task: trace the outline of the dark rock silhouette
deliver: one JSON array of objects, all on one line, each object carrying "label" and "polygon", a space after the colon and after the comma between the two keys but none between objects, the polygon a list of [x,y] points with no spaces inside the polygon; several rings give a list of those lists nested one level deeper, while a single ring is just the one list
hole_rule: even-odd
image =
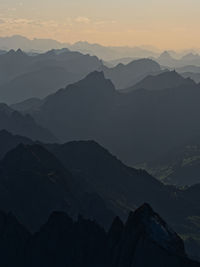
[{"label": "dark rock silhouette", "polygon": [[0,243],[2,255],[1,262],[2,266],[25,266],[36,267],[48,266],[52,267],[71,266],[90,266],[115,267],[119,266],[132,267],[130,266],[139,267],[153,266],[158,267],[162,266],[183,267],[199,267],[200,263],[188,259],[185,253],[183,242],[177,234],[162,220],[158,214],[154,212],[148,204],[145,204],[133,213],[131,212],[125,226],[119,219],[115,219],[108,233],[95,222],[84,218],[80,215],[75,222],[66,214],[62,212],[56,212],[52,213],[47,222],[42,226],[38,232],[33,235],[29,234],[16,220],[15,218],[3,213],[0,214],[1,230]]}]

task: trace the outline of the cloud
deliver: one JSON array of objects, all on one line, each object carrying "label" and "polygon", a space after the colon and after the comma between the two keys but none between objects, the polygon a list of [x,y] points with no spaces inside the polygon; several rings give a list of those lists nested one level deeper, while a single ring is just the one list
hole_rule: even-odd
[{"label": "cloud", "polygon": [[92,21],[90,19],[86,17],[80,17],[82,16],[78,17],[75,19],[75,22],[87,24],[88,24]]},{"label": "cloud", "polygon": [[4,24],[6,22],[2,19],[0,19],[0,24]]}]

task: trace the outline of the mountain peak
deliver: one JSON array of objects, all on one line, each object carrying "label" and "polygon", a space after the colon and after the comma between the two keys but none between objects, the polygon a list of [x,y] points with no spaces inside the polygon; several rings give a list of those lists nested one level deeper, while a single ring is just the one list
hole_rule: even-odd
[{"label": "mountain peak", "polygon": [[162,52],[159,58],[162,59],[169,59],[170,58],[171,59],[172,58],[169,52],[168,51],[164,51],[163,54]]},{"label": "mountain peak", "polygon": [[87,90],[91,92],[91,90],[95,92],[99,91],[101,92],[105,91],[107,92],[111,91],[115,91],[115,87],[114,86],[110,80],[105,78],[104,73],[101,71],[96,71],[89,73],[85,78],[74,84],[68,86],[67,88],[74,87],[74,86]]},{"label": "mountain peak", "polygon": [[152,241],[161,247],[172,253],[179,255],[185,256],[184,244],[180,238],[167,224],[158,214],[154,212],[150,205],[146,203],[143,204],[143,205],[134,212],[131,212],[129,216],[128,220],[126,224],[126,228],[130,230],[135,231],[142,233],[146,236]]},{"label": "mountain peak", "polygon": [[105,80],[105,77],[103,71],[96,71],[89,73],[86,77],[86,79],[94,79],[97,80],[95,79],[103,80],[101,79]]}]

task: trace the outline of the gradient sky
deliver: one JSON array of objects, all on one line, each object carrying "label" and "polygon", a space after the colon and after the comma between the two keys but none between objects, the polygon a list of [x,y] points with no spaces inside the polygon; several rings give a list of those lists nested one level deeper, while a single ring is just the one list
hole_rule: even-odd
[{"label": "gradient sky", "polygon": [[145,45],[152,45],[162,49],[171,49],[200,48],[200,31],[199,27],[200,23],[200,0],[97,0],[26,0],[22,1],[14,0],[0,0],[0,36],[9,36],[14,34],[18,34],[26,36],[30,38],[50,38],[65,42],[88,41],[94,43],[100,43],[106,45],[126,45],[130,46]]}]

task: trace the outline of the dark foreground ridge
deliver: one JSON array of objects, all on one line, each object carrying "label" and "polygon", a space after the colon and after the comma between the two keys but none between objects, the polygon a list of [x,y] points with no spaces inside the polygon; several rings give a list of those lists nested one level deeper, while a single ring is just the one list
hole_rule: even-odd
[{"label": "dark foreground ridge", "polygon": [[188,259],[185,253],[183,242],[179,236],[156,214],[148,204],[144,204],[134,212],[131,212],[125,225],[117,216],[113,222],[108,233],[95,222],[79,216],[75,222],[65,212],[53,212],[48,221],[37,233],[32,235],[21,225],[17,221],[12,215],[0,212],[0,238],[1,266],[14,267],[12,266],[51,267],[71,266],[76,267],[88,266],[117,267],[147,267],[151,266],[158,267],[162,266],[183,267],[192,267],[200,266],[200,263],[195,262]]}]

